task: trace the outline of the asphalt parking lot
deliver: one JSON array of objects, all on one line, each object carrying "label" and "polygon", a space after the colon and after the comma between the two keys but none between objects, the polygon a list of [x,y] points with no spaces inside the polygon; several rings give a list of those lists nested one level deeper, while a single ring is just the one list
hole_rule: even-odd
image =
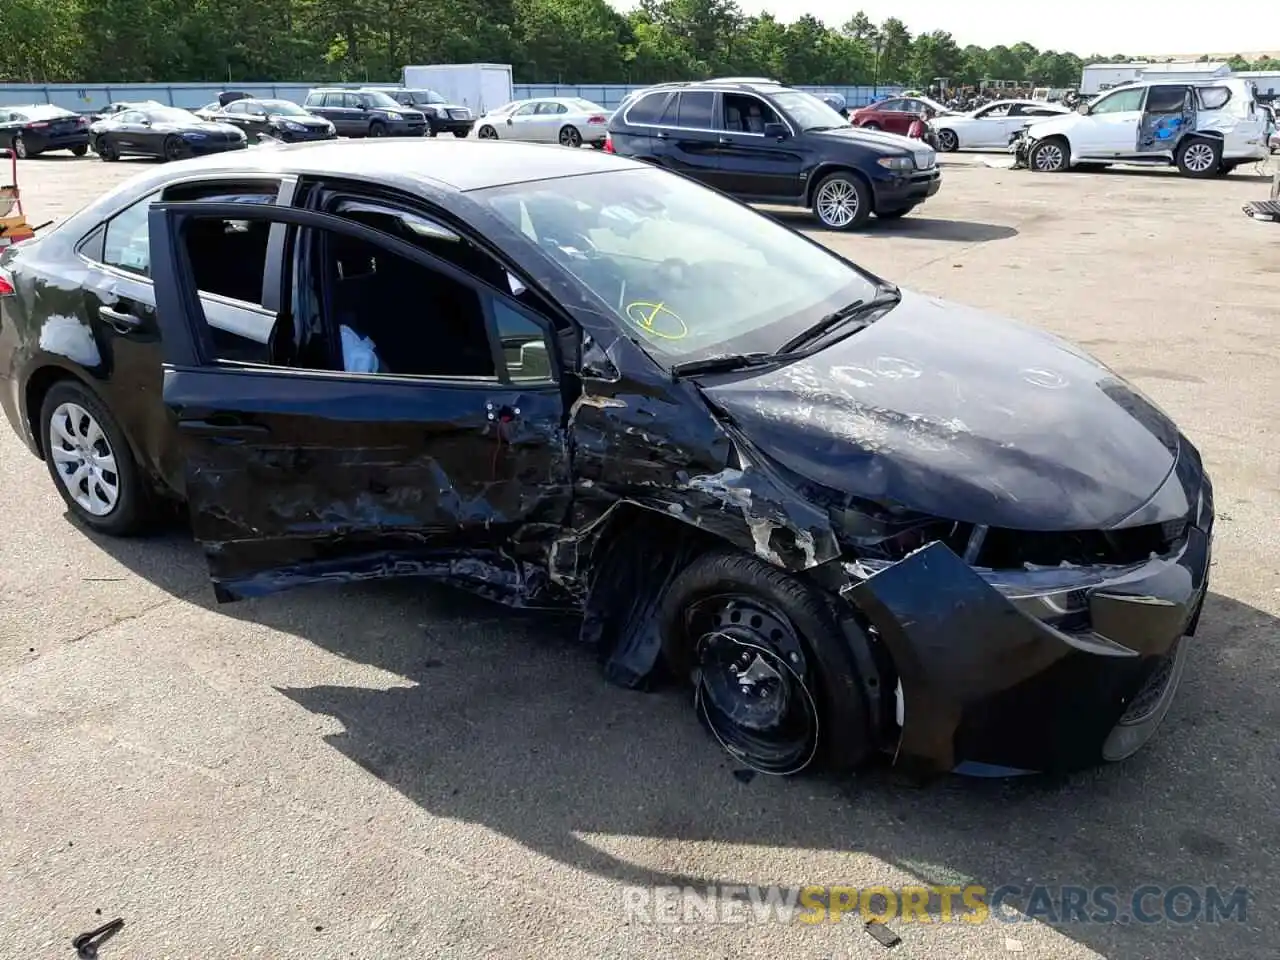
[{"label": "asphalt parking lot", "polygon": [[[947,781],[921,791],[877,770],[853,781],[741,779],[702,730],[682,693],[634,694],[607,686],[571,623],[541,621],[413,581],[309,590],[218,607],[199,550],[179,531],[138,542],[97,539],[70,523],[46,473],[4,424],[0,445],[0,958],[72,957],[70,938],[119,915],[127,924],[101,954],[114,958],[678,957],[1130,958],[1271,957],[1280,929],[1274,897],[1280,854],[1280,669],[1275,650],[1280,628],[1280,228],[1249,222],[1239,207],[1269,192],[1260,170],[1243,168],[1224,181],[1192,181],[1149,170],[1043,175],[989,168],[970,155],[948,159],[941,193],[907,219],[823,240],[874,271],[905,286],[1024,319],[1076,341],[1152,396],[1199,445],[1215,481],[1219,519],[1211,593],[1179,697],[1155,741],[1128,762],[1065,780]],[[654,925],[624,921],[624,885],[681,884],[1114,886],[1122,906],[1140,886],[1249,889],[1246,919],[1219,923],[889,922],[903,942],[888,953],[851,918],[839,924]],[[21,183],[32,223],[61,217],[146,164],[51,157],[21,163]],[[777,211],[784,221],[809,229],[803,213]]]}]

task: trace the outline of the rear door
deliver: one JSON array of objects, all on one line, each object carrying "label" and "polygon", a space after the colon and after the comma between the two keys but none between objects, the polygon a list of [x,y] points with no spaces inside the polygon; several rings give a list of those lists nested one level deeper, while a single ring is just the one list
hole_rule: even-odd
[{"label": "rear door", "polygon": [[[569,507],[570,466],[563,438],[565,416],[555,359],[523,368],[509,359],[541,352],[557,357],[548,322],[528,307],[405,241],[349,219],[308,210],[253,204],[161,203],[150,208],[150,243],[165,361],[163,399],[181,440],[192,529],[205,549],[218,600],[234,600],[311,582],[352,580],[462,570],[457,561],[484,555],[501,565],[500,551],[519,530],[560,528]],[[281,309],[270,339],[268,363],[231,360],[213,339],[194,283],[196,257],[216,257],[216,248],[201,244],[222,229],[263,222],[288,228],[290,254],[267,265],[279,275]]]},{"label": "rear door", "polygon": [[915,116],[910,110],[908,100],[896,99],[883,103],[877,110],[878,117],[873,121],[885,131],[899,134],[906,135]]},{"label": "rear door", "polygon": [[1196,118],[1193,90],[1187,84],[1161,84],[1149,88],[1137,133],[1134,148],[1135,152],[1143,154],[1171,153],[1183,134],[1195,128]]},{"label": "rear door", "polygon": [[668,168],[706,184],[728,190],[723,181],[720,151],[724,135],[718,128],[716,113],[718,93],[712,91],[683,90],[670,100],[662,117],[656,136],[665,142],[664,163]]}]

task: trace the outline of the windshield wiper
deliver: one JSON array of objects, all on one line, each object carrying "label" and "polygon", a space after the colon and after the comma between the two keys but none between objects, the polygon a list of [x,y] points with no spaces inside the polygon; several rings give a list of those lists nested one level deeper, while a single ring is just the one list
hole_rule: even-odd
[{"label": "windshield wiper", "polygon": [[815,324],[779,348],[779,354],[784,355],[792,352],[847,322],[896,304],[902,299],[899,289],[889,284],[883,284],[878,287],[876,295],[866,300],[856,300],[846,306],[823,317]]},{"label": "windshield wiper", "polygon": [[775,365],[789,362],[807,355],[803,353],[775,353],[753,352],[738,354],[727,354],[673,364],[670,369],[672,376],[678,378],[699,374],[717,373]]}]

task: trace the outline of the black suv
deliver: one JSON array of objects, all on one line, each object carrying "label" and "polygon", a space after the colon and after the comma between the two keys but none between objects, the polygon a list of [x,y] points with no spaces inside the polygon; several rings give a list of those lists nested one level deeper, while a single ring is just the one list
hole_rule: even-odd
[{"label": "black suv", "polygon": [[443,132],[451,132],[455,137],[464,138],[469,135],[475,122],[472,112],[465,106],[449,102],[446,98],[436,91],[428,89],[397,89],[388,92],[396,101],[409,108],[417,110],[425,114],[427,126],[427,136],[434,137]]},{"label": "black suv", "polygon": [[820,98],[772,81],[721,81],[663,84],[631,94],[614,114],[609,127],[611,152],[655,163],[745,201],[810,207],[827,228],[845,230],[859,226],[873,213],[884,219],[899,218],[937,192],[941,183],[934,150],[923,142],[891,134],[856,129]]},{"label": "black suv", "polygon": [[309,92],[304,105],[306,111],[329,120],[333,124],[338,135],[349,137],[422,136],[426,129],[426,121],[423,112],[401,105],[384,90],[321,88]]}]

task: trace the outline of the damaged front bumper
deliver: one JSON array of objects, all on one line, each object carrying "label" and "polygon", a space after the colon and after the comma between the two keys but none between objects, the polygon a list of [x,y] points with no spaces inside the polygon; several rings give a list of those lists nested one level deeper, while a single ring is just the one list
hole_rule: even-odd
[{"label": "damaged front bumper", "polygon": [[994,571],[973,568],[943,544],[935,542],[897,562],[870,566],[864,561],[842,564],[850,581],[839,593],[855,606],[895,663],[901,694],[897,763],[923,775],[955,772],[1003,775],[1078,769],[1130,756],[1150,738],[1167,711],[1179,681],[1188,644],[1180,641],[1194,632],[1207,586],[1213,518],[1209,507],[1204,520],[1190,525],[1175,552],[1134,565]]}]

